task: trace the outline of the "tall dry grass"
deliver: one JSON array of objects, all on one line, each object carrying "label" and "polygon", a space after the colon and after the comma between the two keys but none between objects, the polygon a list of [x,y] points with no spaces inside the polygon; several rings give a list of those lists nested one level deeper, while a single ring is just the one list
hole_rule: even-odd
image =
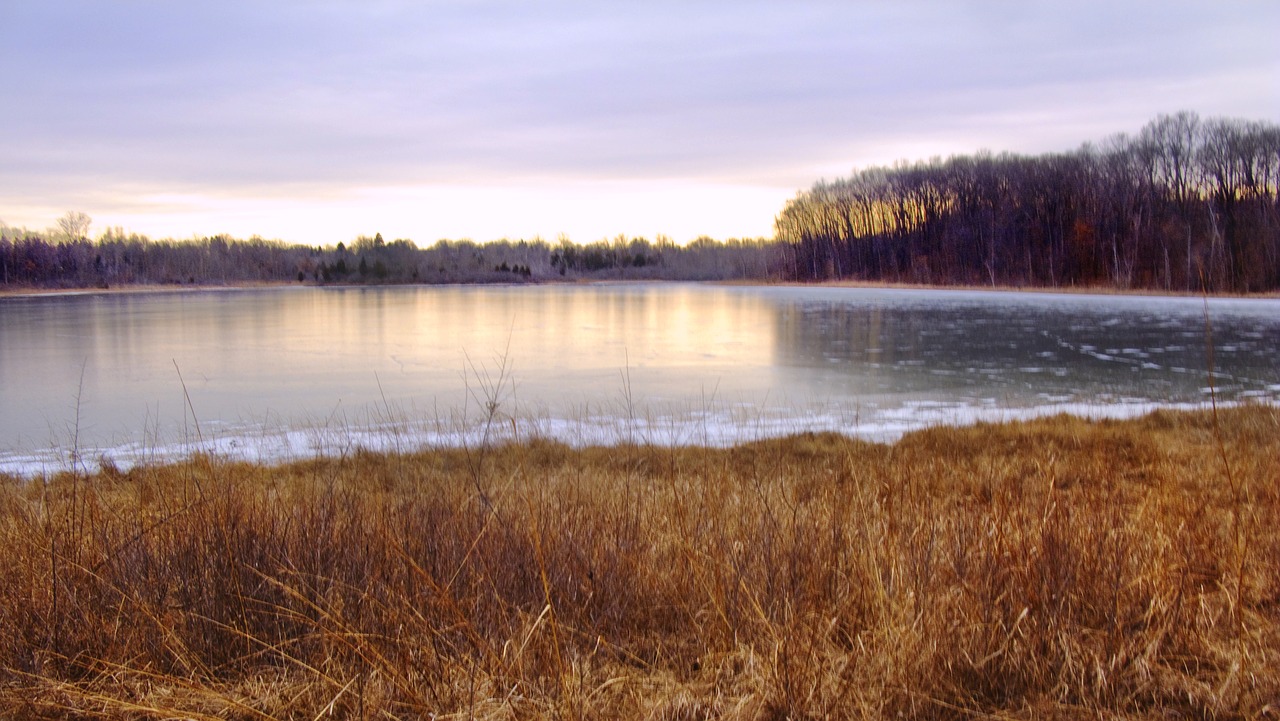
[{"label": "tall dry grass", "polygon": [[197,458],[184,464],[30,482],[6,480],[0,498],[0,715],[14,717],[310,719],[455,718],[819,719],[826,718],[1272,718],[1280,705],[1280,410],[1253,406],[1212,415],[1161,413],[1130,422],[1090,422],[1066,416],[1017,424],[932,429],[885,447],[828,435],[806,435],[721,450],[627,446],[576,451],[547,441],[495,448],[315,460],[274,468]]}]

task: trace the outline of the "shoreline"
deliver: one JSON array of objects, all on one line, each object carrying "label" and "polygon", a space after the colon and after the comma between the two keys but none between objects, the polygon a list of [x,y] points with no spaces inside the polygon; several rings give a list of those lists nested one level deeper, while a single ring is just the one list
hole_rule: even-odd
[{"label": "shoreline", "polygon": [[1142,288],[1124,289],[1101,287],[1061,286],[1057,287],[1045,286],[972,285],[968,284],[940,285],[882,281],[833,280],[820,282],[780,281],[754,282],[750,281],[710,281],[716,284],[734,286],[754,286],[905,290],[949,291],[1059,295],[1183,298],[1240,299],[1280,299],[1280,290],[1254,293],[1210,293]]},{"label": "shoreline", "polygon": [[198,439],[154,436],[103,445],[90,442],[76,449],[60,446],[0,451],[0,478],[25,480],[49,479],[74,471],[97,473],[110,469],[129,471],[178,465],[200,456],[226,463],[249,463],[269,472],[297,463],[330,460],[363,453],[390,457],[551,443],[578,451],[627,448],[728,450],[761,443],[813,435],[829,435],[889,448],[920,432],[997,427],[1027,427],[1056,418],[1071,418],[1087,424],[1140,424],[1154,415],[1190,416],[1264,409],[1280,411],[1279,399],[1252,398],[1191,403],[1077,403],[1001,409],[915,409],[915,417],[895,415],[877,421],[860,419],[850,426],[847,415],[838,411],[801,418],[778,418],[746,428],[725,417],[685,422],[670,418],[609,422],[555,418],[511,418],[494,429],[481,422],[461,425],[403,419],[394,429],[379,425],[354,425],[337,428],[294,425],[230,428]]},{"label": "shoreline", "polygon": [[294,287],[306,287],[305,284],[269,281],[198,284],[122,284],[105,288],[97,287],[45,288],[32,287],[10,288],[0,288],[0,298],[43,297],[130,294],[148,294],[170,292],[184,292],[246,290]]},{"label": "shoreline", "polygon": [[1102,287],[996,286],[960,284],[952,285],[938,285],[876,281],[838,280],[815,282],[769,280],[709,280],[695,281],[660,279],[542,279],[524,283],[461,283],[331,284],[301,283],[286,281],[256,281],[183,284],[125,284],[103,288],[90,287],[76,288],[0,287],[0,299],[17,298],[126,294],[142,294],[297,288],[392,288],[415,287],[490,286],[500,287],[534,285],[568,286],[579,285],[700,284],[733,287],[778,287],[877,290],[914,290],[1038,294],[1051,295],[1268,300],[1280,299],[1280,290],[1252,293],[1208,293],[1155,289],[1123,289]]}]

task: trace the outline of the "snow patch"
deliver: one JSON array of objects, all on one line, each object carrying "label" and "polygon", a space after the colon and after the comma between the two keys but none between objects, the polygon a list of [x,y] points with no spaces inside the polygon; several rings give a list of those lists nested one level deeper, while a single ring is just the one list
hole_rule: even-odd
[{"label": "snow patch", "polygon": [[[1120,397],[1100,402],[1074,401],[1070,396],[1042,395],[1039,404],[1012,408],[988,397],[955,402],[917,400],[881,407],[873,403],[852,406],[822,405],[806,408],[760,407],[740,404],[663,414],[604,411],[572,418],[547,416],[520,418],[502,416],[480,421],[436,420],[384,422],[361,426],[329,426],[309,428],[225,428],[224,434],[162,443],[128,443],[110,447],[81,449],[78,454],[66,448],[50,448],[36,452],[0,453],[0,472],[28,479],[74,470],[93,471],[105,465],[125,471],[136,466],[179,461],[202,453],[229,460],[263,463],[282,463],[317,457],[342,457],[363,449],[375,452],[408,452],[434,448],[476,447],[545,438],[577,447],[631,443],[664,446],[700,445],[718,447],[807,432],[832,432],[876,442],[893,442],[910,432],[936,426],[1019,421],[1065,413],[1092,419],[1121,419],[1137,417],[1159,409],[1194,410],[1210,408],[1210,403],[1163,403]],[[1253,392],[1241,394],[1251,402],[1280,403],[1280,385],[1270,387],[1271,393]]]}]

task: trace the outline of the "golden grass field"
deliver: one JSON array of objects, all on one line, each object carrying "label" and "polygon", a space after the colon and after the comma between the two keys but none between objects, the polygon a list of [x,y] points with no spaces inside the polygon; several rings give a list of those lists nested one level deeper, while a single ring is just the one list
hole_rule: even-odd
[{"label": "golden grass field", "polygon": [[889,446],[830,435],[803,435],[723,449],[626,446],[580,450],[549,442],[399,455],[363,454],[268,467],[197,457],[183,464],[0,483],[0,716],[9,718],[372,719],[941,719],[1078,718],[1187,719],[1280,717],[1280,408],[1257,406],[1208,413],[1159,412],[1134,421],[1088,421],[1071,417],[916,432]]}]

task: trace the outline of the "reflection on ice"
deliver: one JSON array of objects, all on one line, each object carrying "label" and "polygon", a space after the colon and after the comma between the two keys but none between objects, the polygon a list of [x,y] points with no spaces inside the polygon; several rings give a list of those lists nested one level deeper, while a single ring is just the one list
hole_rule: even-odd
[{"label": "reflection on ice", "polygon": [[[578,445],[624,443],[723,445],[755,438],[808,431],[834,431],[882,441],[928,425],[1012,419],[1063,412],[1099,417],[1132,416],[1157,408],[1199,407],[1208,402],[1280,402],[1280,303],[1273,301],[832,288],[630,284],[550,287],[316,288],[0,300],[0,472],[32,475],[69,469],[73,457],[125,467],[203,452],[248,460],[282,461],[312,456],[546,437]],[[502,422],[481,422],[491,397]]]}]

